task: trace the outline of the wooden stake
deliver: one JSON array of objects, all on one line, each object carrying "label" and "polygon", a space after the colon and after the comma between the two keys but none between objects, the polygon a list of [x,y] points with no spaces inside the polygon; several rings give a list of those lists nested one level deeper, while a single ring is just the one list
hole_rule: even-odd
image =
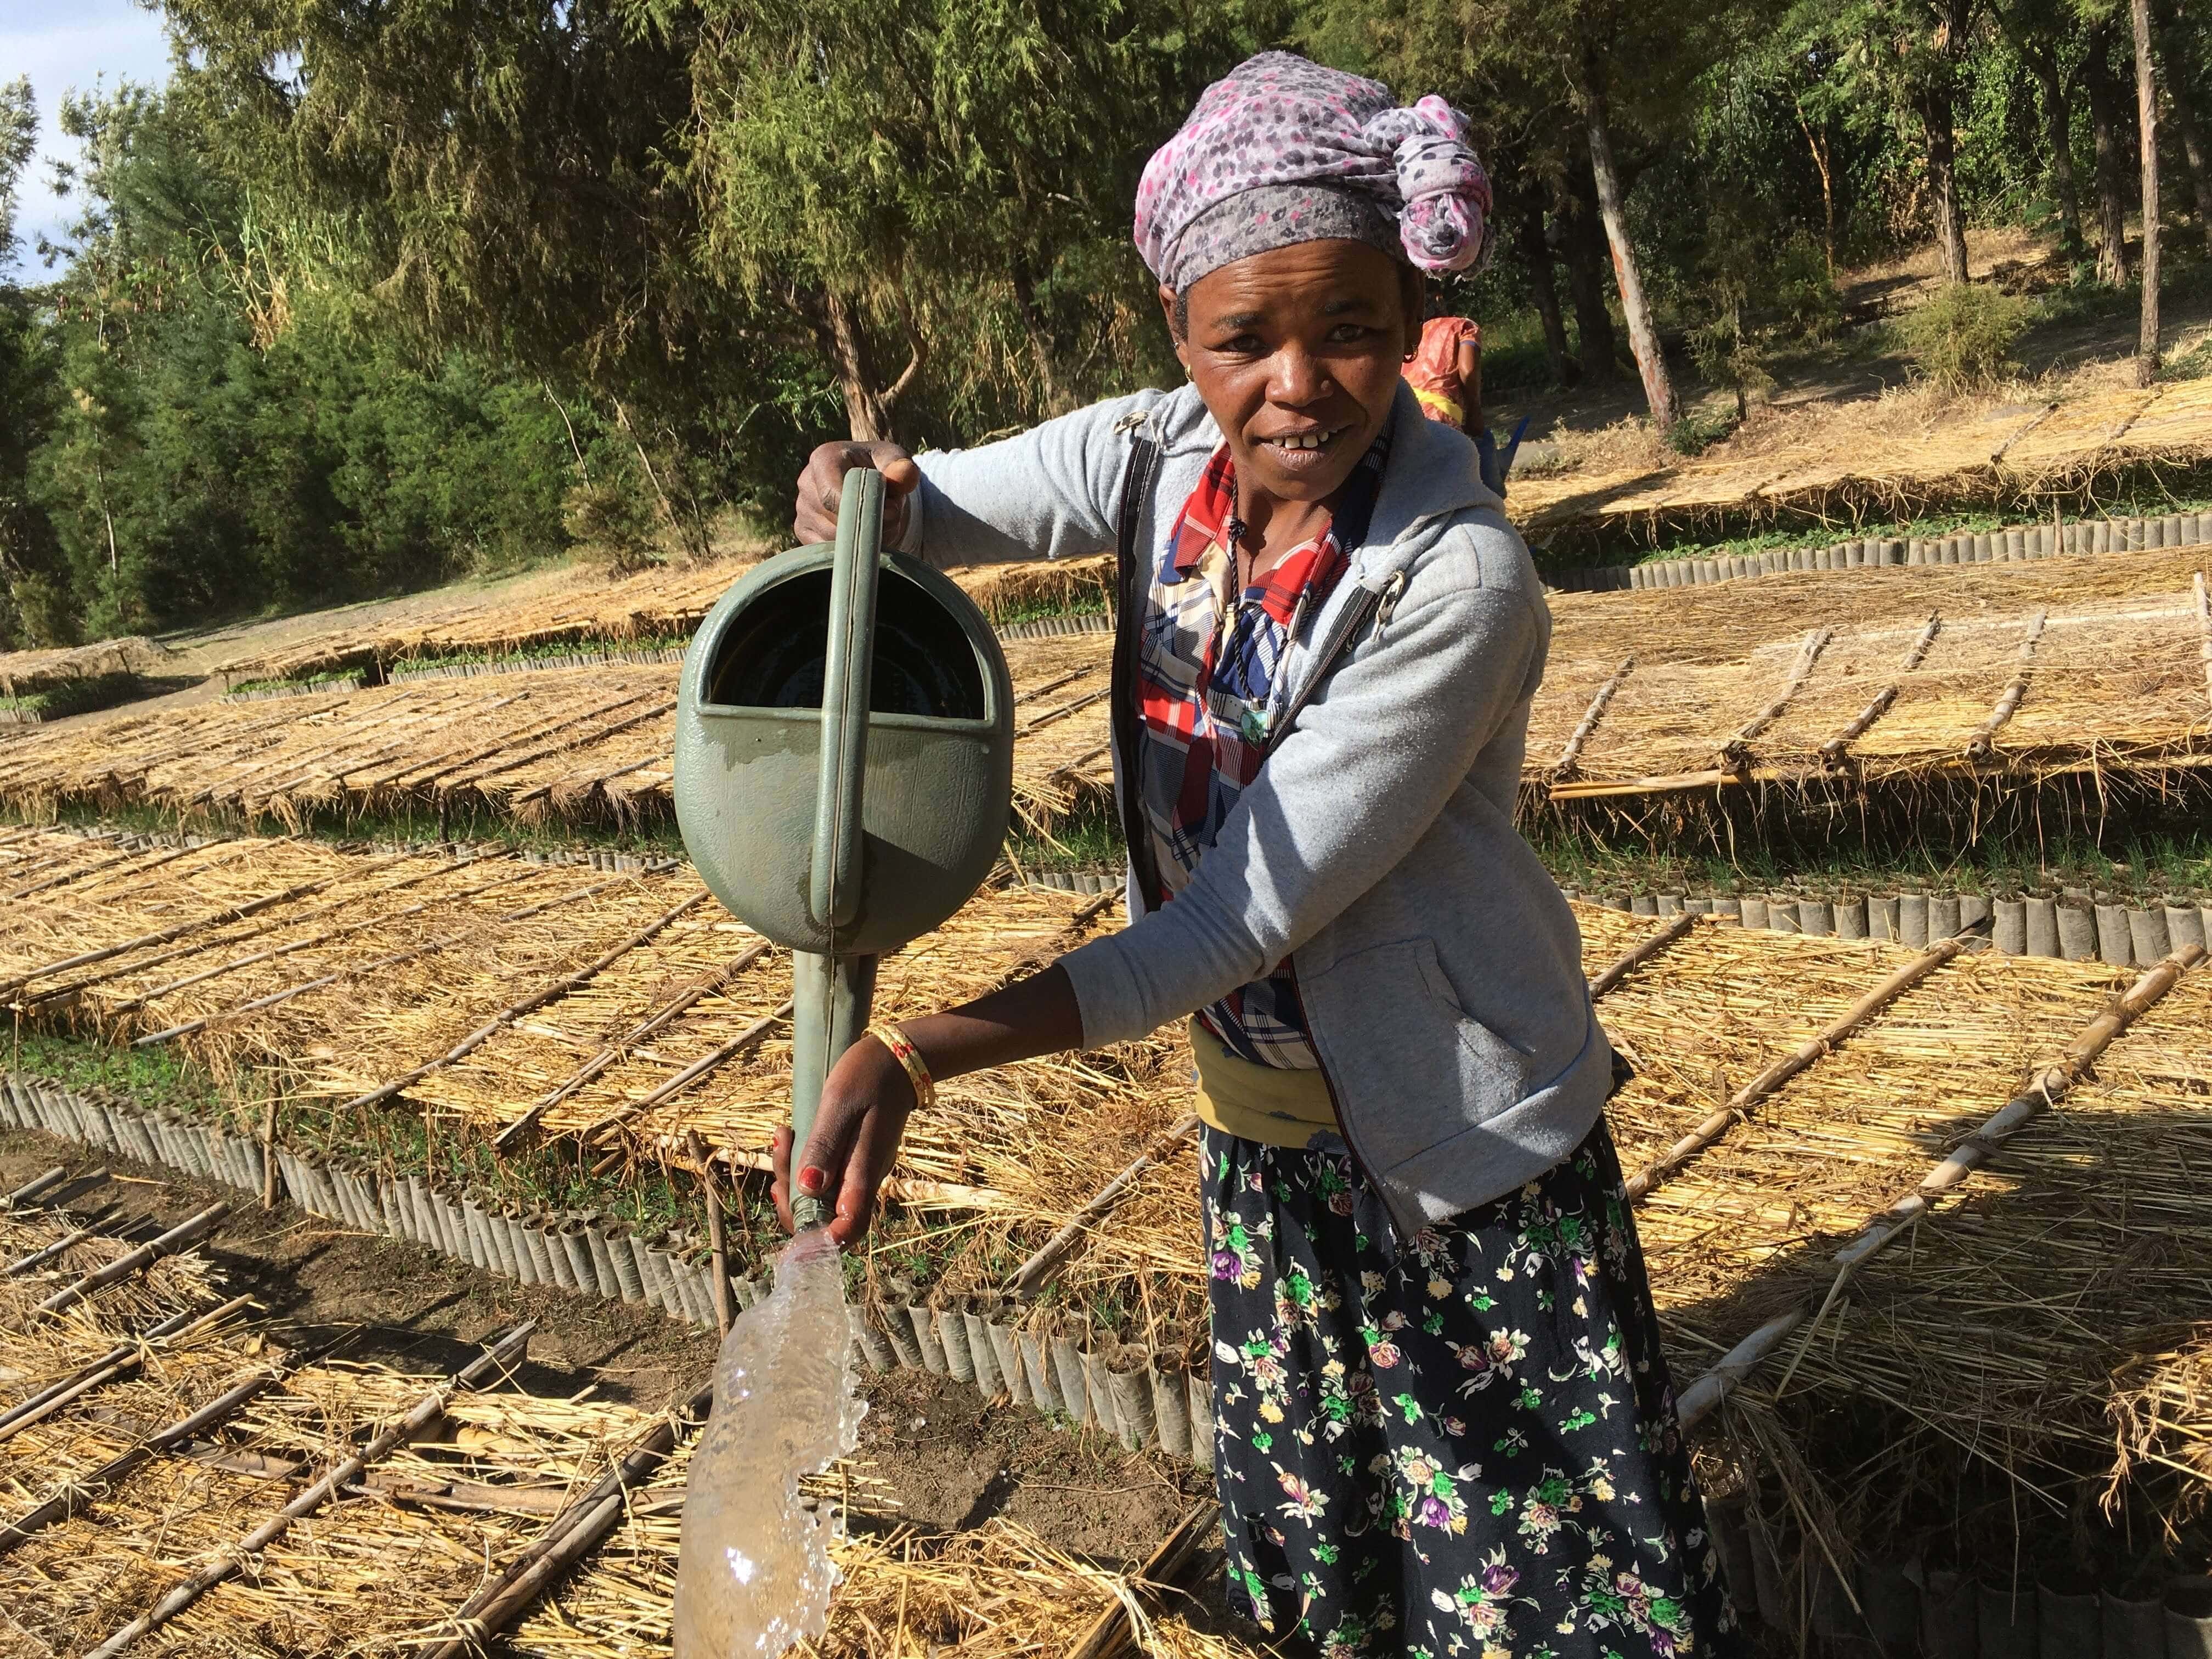
[{"label": "wooden stake", "polygon": [[727,1337],[732,1321],[724,1218],[719,1186],[714,1176],[713,1161],[704,1139],[695,1127],[688,1132],[687,1139],[701,1185],[707,1210],[713,1279],[713,1295],[719,1335]]},{"label": "wooden stake", "polygon": [[264,1212],[273,1211],[276,1202],[280,1169],[277,1150],[278,1096],[273,1089],[264,1115],[262,1139],[264,1159],[264,1180],[261,1199]]},{"label": "wooden stake", "polygon": [[222,1557],[204,1566],[167,1593],[145,1613],[125,1625],[87,1655],[85,1659],[109,1659],[188,1608],[210,1589],[237,1575],[247,1558],[268,1547],[288,1530],[292,1522],[319,1509],[374,1462],[424,1432],[444,1416],[452,1393],[475,1389],[520,1360],[535,1322],[525,1322],[446,1383],[428,1392],[396,1423],[334,1466]]},{"label": "wooden stake", "polygon": [[1763,1071],[1717,1110],[1642,1171],[1626,1182],[1625,1191],[1632,1202],[1638,1200],[1694,1155],[1716,1142],[1754,1105],[1838,1046],[1861,1025],[1964,951],[1983,923],[1978,922],[1972,928],[1938,944],[1885,978],[1820,1033]]},{"label": "wooden stake", "polygon": [[2208,703],[2212,703],[2212,586],[2209,586],[2205,572],[2195,572],[2193,585],[2196,610],[2200,632],[2200,658],[2206,684]]}]

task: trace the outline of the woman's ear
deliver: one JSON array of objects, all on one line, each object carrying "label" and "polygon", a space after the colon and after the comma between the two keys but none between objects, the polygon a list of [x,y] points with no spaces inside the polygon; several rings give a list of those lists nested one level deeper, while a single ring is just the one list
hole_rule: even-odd
[{"label": "woman's ear", "polygon": [[1190,368],[1187,337],[1188,331],[1188,308],[1179,300],[1176,291],[1166,284],[1160,284],[1157,291],[1176,355],[1188,374]]}]

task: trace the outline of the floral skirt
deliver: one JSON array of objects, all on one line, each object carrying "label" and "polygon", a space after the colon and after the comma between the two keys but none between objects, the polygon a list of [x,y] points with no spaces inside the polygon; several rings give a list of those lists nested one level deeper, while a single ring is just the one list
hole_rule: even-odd
[{"label": "floral skirt", "polygon": [[1677,1420],[1642,1257],[1609,1133],[1601,1121],[1571,1157],[1528,1185],[1397,1246],[1382,1207],[1334,1139],[1297,1152],[1204,1131],[1204,1191],[1212,1333],[1217,1482],[1224,1510],[1231,1597],[1291,1653],[1598,1659],[1736,1654],[1742,1649]]}]

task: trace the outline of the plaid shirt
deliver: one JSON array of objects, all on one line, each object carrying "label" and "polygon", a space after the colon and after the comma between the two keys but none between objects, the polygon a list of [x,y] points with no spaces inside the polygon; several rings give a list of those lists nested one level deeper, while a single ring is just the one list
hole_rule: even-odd
[{"label": "plaid shirt", "polygon": [[[1388,448],[1379,439],[1355,471],[1328,528],[1285,556],[1273,571],[1231,600],[1235,567],[1229,529],[1236,505],[1234,461],[1225,445],[1217,452],[1170,532],[1148,586],[1138,677],[1143,738],[1137,768],[1141,804],[1166,898],[1182,890],[1262,763],[1271,725],[1289,688],[1275,683],[1282,654],[1307,616],[1319,610],[1348,567],[1348,550],[1364,539]],[[1200,1020],[1231,1051],[1248,1060],[1287,1069],[1318,1069],[1295,979],[1286,962],[1198,1013]]]}]

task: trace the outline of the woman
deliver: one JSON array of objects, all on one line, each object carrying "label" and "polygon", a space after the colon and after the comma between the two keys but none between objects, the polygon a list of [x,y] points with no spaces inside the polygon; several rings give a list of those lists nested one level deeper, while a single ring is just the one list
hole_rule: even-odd
[{"label": "woman", "polygon": [[[1190,386],[1111,401],[974,452],[911,458],[891,445],[825,445],[799,481],[799,538],[827,539],[844,471],[872,464],[887,475],[902,546],[942,562],[1122,550],[1125,577],[1112,699],[1117,791],[1129,845],[1132,926],[987,999],[859,1042],[836,1066],[797,1172],[798,1190],[833,1202],[841,1239],[864,1231],[907,1116],[937,1079],[1062,1049],[1105,1045],[1187,1018],[1199,1073],[1219,1487],[1236,1598],[1289,1650],[1340,1654],[1628,1656],[1725,1651],[1733,1627],[1675,1419],[1644,1274],[1601,1114],[1613,1061],[1587,997],[1572,915],[1511,822],[1530,702],[1542,671],[1549,622],[1527,552],[1479,478],[1464,435],[1425,419],[1400,374],[1419,335],[1424,271],[1467,269],[1482,254],[1489,193],[1457,114],[1435,99],[1398,109],[1380,85],[1269,52],[1212,87],[1143,177],[1135,228]],[[788,1136],[777,1146],[780,1205],[788,1193]]]}]

